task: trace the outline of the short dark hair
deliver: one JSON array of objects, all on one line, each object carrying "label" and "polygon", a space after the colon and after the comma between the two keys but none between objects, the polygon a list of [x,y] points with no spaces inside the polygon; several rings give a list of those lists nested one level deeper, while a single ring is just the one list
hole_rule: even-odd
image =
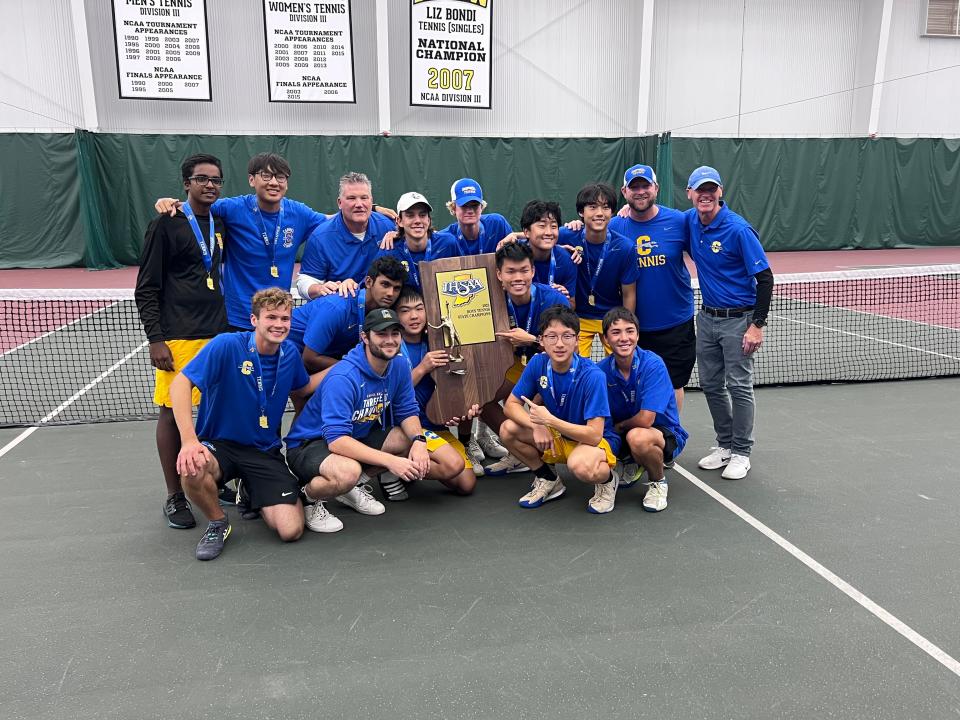
[{"label": "short dark hair", "polygon": [[606,313],[602,321],[602,331],[605,336],[611,324],[619,320],[622,320],[632,324],[639,330],[639,321],[635,313],[625,307],[619,306],[613,308]]},{"label": "short dark hair", "polygon": [[533,252],[527,243],[507,242],[500,249],[496,251],[496,266],[499,270],[506,260],[514,261],[518,262],[529,261],[532,267],[534,264]]},{"label": "short dark hair", "polygon": [[265,153],[259,153],[250,158],[248,165],[248,175],[254,175],[262,171],[267,170],[276,173],[281,173],[289,177],[292,173],[289,163],[279,154],[263,152]]},{"label": "short dark hair", "polygon": [[616,192],[613,187],[605,183],[592,183],[584,186],[578,193],[576,201],[576,208],[578,214],[582,213],[585,207],[589,204],[600,204],[601,201],[608,205],[611,210],[615,210],[618,202],[618,197]]},{"label": "short dark hair", "polygon": [[540,314],[539,321],[538,334],[542,335],[551,322],[557,322],[571,329],[576,333],[580,333],[580,319],[568,306],[560,305],[555,305],[546,309]]},{"label": "short dark hair", "polygon": [[381,275],[395,282],[406,283],[408,277],[408,273],[401,262],[393,256],[386,255],[376,258],[371,264],[367,272],[367,276],[374,280]]},{"label": "short dark hair", "polygon": [[222,166],[220,159],[215,156],[208,154],[194,154],[185,159],[181,166],[182,179],[184,183],[188,183],[191,176],[193,176],[196,165],[203,164],[213,164],[219,169],[222,178],[223,173]]},{"label": "short dark hair", "polygon": [[521,216],[520,225],[523,230],[527,230],[535,223],[545,218],[552,217],[556,221],[558,225],[562,224],[560,207],[558,203],[550,201],[538,200],[530,200],[523,208]]},{"label": "short dark hair", "polygon": [[423,301],[423,294],[414,286],[409,284],[405,284],[399,294],[395,303],[395,306],[405,303],[415,303],[419,301]]}]

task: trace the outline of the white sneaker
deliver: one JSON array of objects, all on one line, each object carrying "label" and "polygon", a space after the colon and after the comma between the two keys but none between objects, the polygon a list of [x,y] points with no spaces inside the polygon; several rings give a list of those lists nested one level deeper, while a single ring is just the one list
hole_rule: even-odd
[{"label": "white sneaker", "polygon": [[559,477],[551,481],[538,476],[534,478],[533,486],[530,491],[519,499],[519,506],[526,508],[536,508],[551,500],[561,497],[565,492],[565,487],[562,481]]},{"label": "white sneaker", "polygon": [[528,472],[529,468],[511,454],[507,454],[505,457],[486,467],[486,474],[493,476],[505,475],[511,473]]},{"label": "white sneaker", "polygon": [[335,516],[326,509],[324,502],[321,501],[314,504],[305,506],[304,510],[306,525],[311,531],[322,533],[331,533],[339,531],[343,528],[343,523]]},{"label": "white sneaker", "polygon": [[597,514],[603,514],[611,512],[614,508],[619,479],[617,473],[613,472],[611,481],[596,486],[594,495],[588,502],[588,511]]},{"label": "white sneaker", "polygon": [[743,479],[747,474],[751,467],[749,457],[737,454],[732,454],[728,463],[722,474],[722,478],[732,480],[736,480]]},{"label": "white sneaker", "polygon": [[648,483],[649,487],[642,504],[644,510],[648,512],[659,512],[665,509],[667,505],[668,483],[663,481],[652,481]]},{"label": "white sneaker", "polygon": [[356,486],[347,493],[336,497],[339,502],[350,507],[361,514],[370,515],[380,515],[384,513],[386,509],[384,505],[373,497],[370,486],[366,484],[361,484]]},{"label": "white sneaker", "polygon": [[618,489],[628,489],[640,481],[646,471],[633,461],[629,461],[618,466],[620,479]]},{"label": "white sneaker", "polygon": [[732,453],[730,449],[717,447],[713,447],[710,454],[700,459],[698,463],[699,467],[703,469],[714,470],[725,466],[730,462]]},{"label": "white sneaker", "polygon": [[496,459],[500,459],[506,456],[509,452],[506,448],[501,445],[498,438],[489,427],[484,426],[478,431],[477,438],[478,444],[483,453],[487,458]]},{"label": "white sneaker", "polygon": [[475,466],[483,466],[483,462],[485,459],[485,455],[476,438],[471,437],[469,441],[465,446],[466,454],[474,465]]}]

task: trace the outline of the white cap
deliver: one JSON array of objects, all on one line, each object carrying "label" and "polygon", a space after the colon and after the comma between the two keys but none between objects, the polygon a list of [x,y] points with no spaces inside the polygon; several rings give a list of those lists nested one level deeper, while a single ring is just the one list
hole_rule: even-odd
[{"label": "white cap", "polygon": [[409,209],[416,204],[425,204],[431,213],[433,209],[423,194],[413,191],[403,194],[398,200],[396,209],[399,214]]}]

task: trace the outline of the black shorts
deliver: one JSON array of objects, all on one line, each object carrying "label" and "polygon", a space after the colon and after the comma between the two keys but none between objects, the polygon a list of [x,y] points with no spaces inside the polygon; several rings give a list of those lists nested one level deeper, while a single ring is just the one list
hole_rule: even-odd
[{"label": "black shorts", "polygon": [[[678,444],[675,436],[671,430],[662,426],[655,425],[651,426],[662,433],[665,443],[663,451],[664,462],[671,462],[677,453]],[[626,433],[620,433],[621,445],[616,457],[620,460],[632,462],[632,456],[626,438]]]},{"label": "black shorts", "polygon": [[696,339],[694,317],[687,321],[676,326],[657,331],[640,331],[638,337],[638,345],[643,349],[656,353],[663,359],[671,379],[672,386],[676,389],[685,387],[689,381],[696,359]]},{"label": "black shorts", "polygon": [[[329,455],[333,454],[324,438],[318,438],[304,443],[288,450],[287,455],[289,467],[299,480],[301,485],[307,484],[318,474],[320,466]],[[373,429],[365,438],[357,439],[363,444],[379,451],[383,446],[389,431],[379,428]]]},{"label": "black shorts", "polygon": [[290,471],[279,448],[267,451],[225,440],[214,440],[202,439],[202,444],[206,446],[216,458],[221,470],[220,484],[224,484],[231,479],[238,478],[242,481],[250,500],[251,509],[259,510],[263,507],[286,504],[295,504],[299,498],[300,485]]}]

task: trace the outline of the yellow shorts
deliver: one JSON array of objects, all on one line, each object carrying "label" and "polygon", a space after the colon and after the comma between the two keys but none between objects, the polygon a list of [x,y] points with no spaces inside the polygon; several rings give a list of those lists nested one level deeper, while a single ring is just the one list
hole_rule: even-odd
[{"label": "yellow shorts", "polygon": [[[551,430],[554,436],[554,444],[557,450],[548,450],[542,453],[541,457],[544,462],[548,464],[565,464],[569,456],[580,444],[561,435],[555,431]],[[607,465],[612,468],[616,466],[617,460],[609,444],[606,439],[602,439],[598,447],[605,452]]]},{"label": "yellow shorts", "polygon": [[518,382],[526,366],[518,357],[512,366],[505,373],[504,379],[514,385]]},{"label": "yellow shorts", "polygon": [[446,445],[452,446],[464,460],[465,469],[473,469],[473,464],[467,455],[465,448],[461,442],[448,431],[444,430],[438,433],[430,430],[424,430],[424,434],[427,439],[427,448],[428,452],[432,452]]},{"label": "yellow shorts", "polygon": [[603,335],[601,319],[588,319],[580,318],[580,324],[581,328],[578,339],[578,350],[580,355],[587,358],[591,358],[591,353],[594,335],[598,335],[603,346],[605,354],[608,355],[612,352]]},{"label": "yellow shorts", "polygon": [[[199,339],[197,340],[172,340],[164,341],[170,350],[173,357],[174,371],[155,370],[155,382],[154,403],[159,406],[172,407],[169,395],[170,385],[175,377],[204,346],[208,343],[210,339]],[[192,397],[192,405],[197,406],[200,401],[200,390],[194,386]]]}]

